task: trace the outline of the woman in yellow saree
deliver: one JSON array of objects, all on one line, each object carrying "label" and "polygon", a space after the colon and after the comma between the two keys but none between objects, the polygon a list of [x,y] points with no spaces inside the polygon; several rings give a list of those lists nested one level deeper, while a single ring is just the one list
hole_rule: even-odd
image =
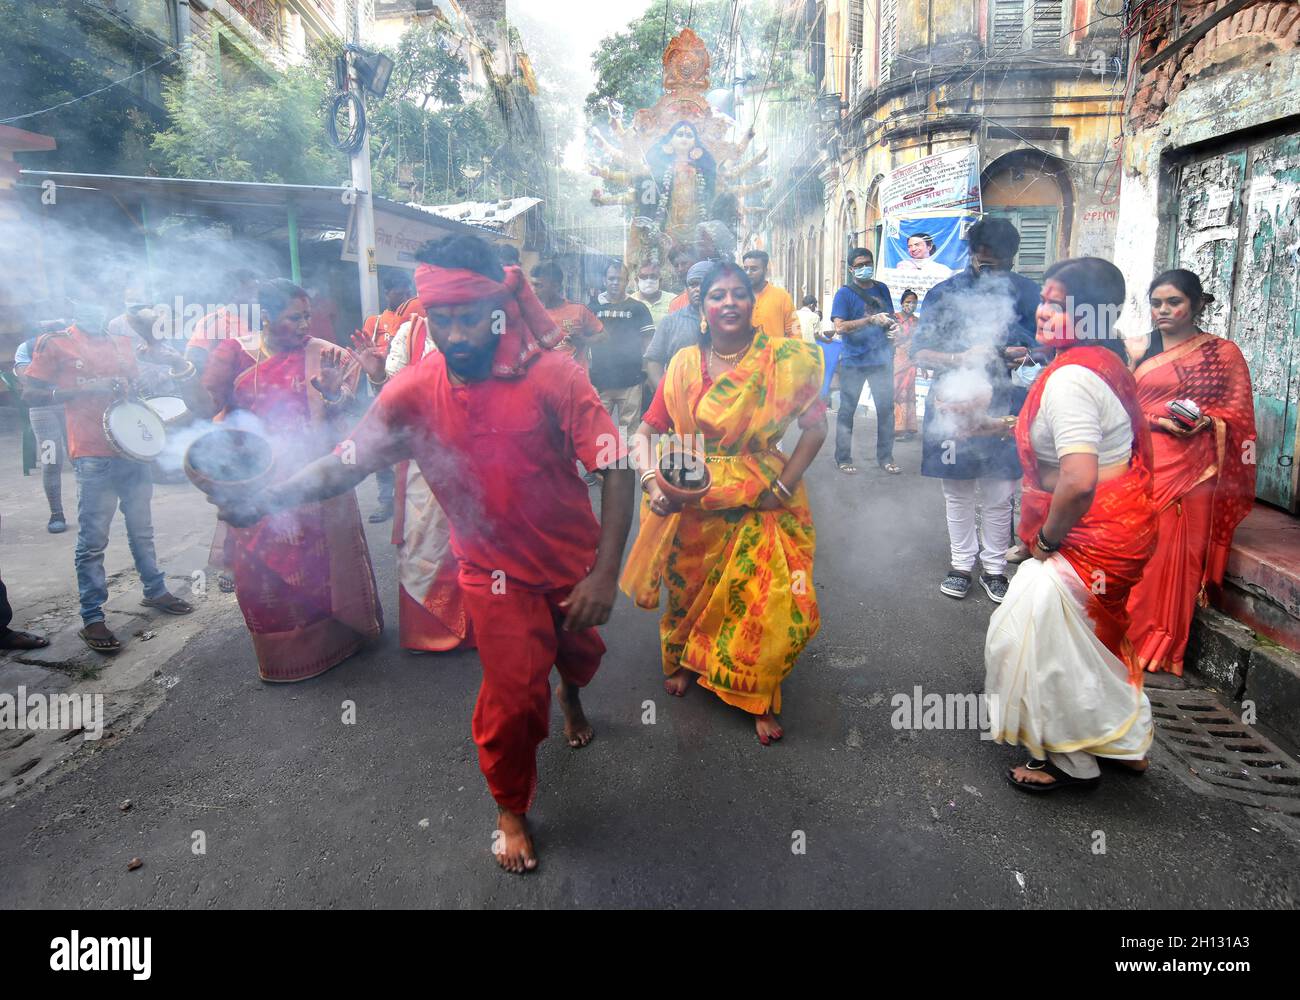
[{"label": "woman in yellow saree", "polygon": [[[654,470],[658,452],[652,437],[671,433],[704,458],[712,480],[703,499],[683,505],[663,494],[651,471],[642,474],[644,497],[639,533],[621,578],[621,588],[643,608],[658,608],[661,585],[667,587],[668,601],[660,626],[665,687],[672,695],[685,695],[691,675],[724,701],[754,715],[758,737],[763,746],[784,735],[775,715],[781,710],[781,684],[820,625],[812,577],[815,534],[802,477],[826,438],[825,404],[820,399],[823,361],[818,346],[782,336],[772,339],[752,328],[753,292],[748,278],[736,265],[723,262],[706,275],[700,291],[704,321],[700,344],[677,352],[633,441],[633,453],[641,469]],[[796,420],[803,432],[788,458],[777,447],[785,431]]]}]

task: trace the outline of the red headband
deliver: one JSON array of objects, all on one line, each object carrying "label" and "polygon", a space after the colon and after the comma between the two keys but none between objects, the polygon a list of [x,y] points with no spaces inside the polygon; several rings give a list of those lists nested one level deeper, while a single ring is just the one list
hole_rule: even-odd
[{"label": "red headband", "polygon": [[505,266],[504,282],[499,283],[474,271],[421,264],[415,271],[415,282],[419,298],[426,311],[432,308],[469,304],[500,296],[506,316],[506,328],[502,334],[494,357],[493,375],[504,378],[519,377],[541,350],[551,348],[563,338],[563,331],[558,328],[538,299],[518,266]]}]

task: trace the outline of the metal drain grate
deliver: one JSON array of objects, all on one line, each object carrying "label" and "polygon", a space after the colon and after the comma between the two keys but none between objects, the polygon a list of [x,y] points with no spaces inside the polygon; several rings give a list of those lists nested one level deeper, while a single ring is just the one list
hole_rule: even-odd
[{"label": "metal drain grate", "polygon": [[1156,737],[1161,746],[1173,753],[1191,772],[1183,776],[1197,791],[1264,809],[1300,817],[1300,764],[1224,707],[1212,693],[1200,690],[1180,691],[1146,689],[1156,726]]}]

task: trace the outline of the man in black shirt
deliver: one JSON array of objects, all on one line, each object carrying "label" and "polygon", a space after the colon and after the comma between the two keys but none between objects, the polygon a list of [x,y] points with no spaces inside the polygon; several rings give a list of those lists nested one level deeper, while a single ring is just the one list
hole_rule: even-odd
[{"label": "man in black shirt", "polygon": [[589,303],[588,308],[599,319],[607,334],[607,339],[591,346],[590,378],[603,404],[626,439],[636,430],[642,413],[643,354],[656,328],[646,305],[627,296],[627,271],[618,261],[609,264],[605,276],[605,290]]}]

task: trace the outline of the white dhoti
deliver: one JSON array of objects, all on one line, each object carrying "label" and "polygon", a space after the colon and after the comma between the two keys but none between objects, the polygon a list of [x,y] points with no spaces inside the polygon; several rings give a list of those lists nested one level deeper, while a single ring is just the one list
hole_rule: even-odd
[{"label": "white dhoti", "polygon": [[1064,772],[1080,779],[1098,775],[1096,756],[1135,760],[1145,757],[1154,735],[1149,702],[1141,687],[1141,675],[1134,681],[1126,664],[1099,641],[1087,611],[1091,593],[1066,558],[1056,554],[1046,561],[1031,560],[1022,564],[1012,581],[1005,599],[991,617],[985,645],[986,688],[994,740],[1026,747],[1035,758],[1048,759]]}]

